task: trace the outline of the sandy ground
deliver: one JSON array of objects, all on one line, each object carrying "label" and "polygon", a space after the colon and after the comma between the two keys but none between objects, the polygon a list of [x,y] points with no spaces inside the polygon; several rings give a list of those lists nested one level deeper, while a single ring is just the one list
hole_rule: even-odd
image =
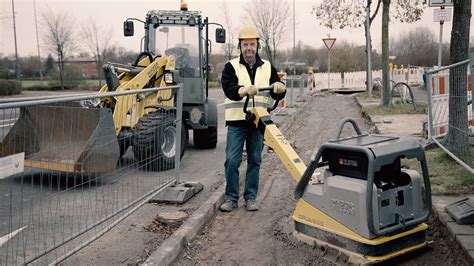
[{"label": "sandy ground", "polygon": [[[219,213],[215,218],[195,240],[187,246],[175,264],[189,265],[193,264],[258,265],[278,264],[289,265],[333,264],[330,260],[321,258],[321,254],[310,246],[299,242],[291,235],[294,230],[291,215],[296,202],[293,198],[295,182],[274,153],[265,154],[261,174],[259,196],[260,208],[259,212],[247,212],[243,206],[243,201],[239,202],[239,208],[231,213]],[[283,132],[304,162],[308,163],[313,152],[317,150],[318,146],[334,136],[339,121],[345,117],[354,117],[363,131],[374,132],[373,126],[362,117],[356,104],[351,96],[342,96],[331,94],[322,94],[310,98],[304,107],[300,109],[303,114],[300,119],[291,127],[290,132]],[[451,239],[436,219],[430,219],[428,237],[431,245],[422,251],[390,262],[388,264],[425,265],[469,265],[463,256],[461,248]],[[354,130],[348,127],[343,130],[343,135],[353,135]]]},{"label": "sandy ground", "polygon": [[[273,152],[266,153],[263,160],[258,198],[260,210],[256,212],[246,212],[241,199],[238,209],[230,213],[219,213],[191,243],[185,247],[174,264],[181,265],[205,265],[209,264],[240,265],[266,265],[270,264],[297,265],[334,265],[332,261],[322,258],[320,253],[310,246],[299,241],[293,237],[294,226],[291,216],[296,202],[293,198],[293,193],[296,183]],[[140,265],[176,228],[156,223],[155,217],[165,206],[147,204],[111,231],[69,259],[64,263],[71,265]],[[363,131],[374,132],[373,124],[360,116],[360,111],[352,96],[324,93],[310,97],[299,109],[300,117],[287,132],[283,133],[306,164],[321,144],[334,137],[338,123],[343,117],[354,117]],[[437,219],[430,219],[428,223],[430,227],[428,234],[429,247],[420,251],[390,262],[387,264],[418,265],[470,265],[463,256],[461,249],[440,224]],[[207,185],[212,189],[203,193],[183,206],[175,206],[175,210],[191,214],[224,180],[220,178]],[[343,135],[354,135],[354,130],[348,127],[343,131]],[[213,175],[222,177],[222,169],[217,169]]]}]

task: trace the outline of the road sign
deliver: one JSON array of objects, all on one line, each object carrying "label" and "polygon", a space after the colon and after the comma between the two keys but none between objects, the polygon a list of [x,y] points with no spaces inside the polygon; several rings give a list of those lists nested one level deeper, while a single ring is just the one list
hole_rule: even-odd
[{"label": "road sign", "polygon": [[324,38],[322,39],[325,45],[329,51],[330,51],[336,40],[336,38]]},{"label": "road sign", "polygon": [[453,0],[430,0],[429,2],[429,6],[432,7],[449,6],[453,6]]},{"label": "road sign", "polygon": [[442,8],[438,9],[434,9],[434,22],[442,22],[451,21],[452,8]]}]

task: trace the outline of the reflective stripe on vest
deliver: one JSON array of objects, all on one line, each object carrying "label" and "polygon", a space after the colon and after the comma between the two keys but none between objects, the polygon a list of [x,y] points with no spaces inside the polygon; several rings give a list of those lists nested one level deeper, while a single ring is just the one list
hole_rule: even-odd
[{"label": "reflective stripe on vest", "polygon": [[[225,121],[234,121],[245,120],[245,114],[243,111],[245,100],[245,96],[242,100],[238,101],[234,101],[227,98],[225,100]],[[271,67],[269,62],[262,59],[264,63],[256,69],[254,84],[257,88],[268,87],[271,74]],[[240,64],[240,56],[230,61],[235,71],[236,75],[238,79],[239,85],[246,87],[252,85],[249,74],[244,64]],[[255,99],[255,106],[259,106],[270,107],[273,102],[269,92],[265,91],[266,92],[259,92],[259,95],[254,96],[254,99],[250,99],[247,110],[251,110],[253,103]]]}]

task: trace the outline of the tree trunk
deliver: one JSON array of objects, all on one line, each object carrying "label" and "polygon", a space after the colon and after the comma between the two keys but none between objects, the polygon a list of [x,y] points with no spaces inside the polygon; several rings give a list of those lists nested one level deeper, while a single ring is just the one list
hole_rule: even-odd
[{"label": "tree trunk", "polygon": [[60,85],[62,90],[64,90],[64,80],[63,76],[64,72],[64,59],[62,51],[59,50],[58,53],[59,72],[60,78]]},{"label": "tree trunk", "polygon": [[[467,69],[468,65],[464,65],[450,70],[449,91],[449,127],[446,138],[448,147],[453,153],[462,158],[468,155],[469,149],[469,140],[467,108]],[[469,42],[470,30],[471,8],[471,0],[454,0],[454,7],[450,52],[450,60],[452,64],[465,60],[469,58]]]},{"label": "tree trunk", "polygon": [[390,101],[390,86],[389,63],[389,14],[390,0],[383,0],[382,19],[382,70],[383,82],[382,105],[384,106],[388,106]]},{"label": "tree trunk", "polygon": [[97,61],[96,65],[97,71],[98,84],[99,88],[100,88],[102,84],[101,83],[101,65],[102,65],[100,53],[98,53],[97,57]]}]

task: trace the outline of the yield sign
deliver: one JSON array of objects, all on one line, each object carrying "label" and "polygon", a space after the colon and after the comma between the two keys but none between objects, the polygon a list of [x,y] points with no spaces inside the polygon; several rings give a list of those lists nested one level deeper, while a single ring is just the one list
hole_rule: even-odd
[{"label": "yield sign", "polygon": [[324,38],[322,39],[325,45],[329,51],[330,51],[336,40],[336,38]]}]

